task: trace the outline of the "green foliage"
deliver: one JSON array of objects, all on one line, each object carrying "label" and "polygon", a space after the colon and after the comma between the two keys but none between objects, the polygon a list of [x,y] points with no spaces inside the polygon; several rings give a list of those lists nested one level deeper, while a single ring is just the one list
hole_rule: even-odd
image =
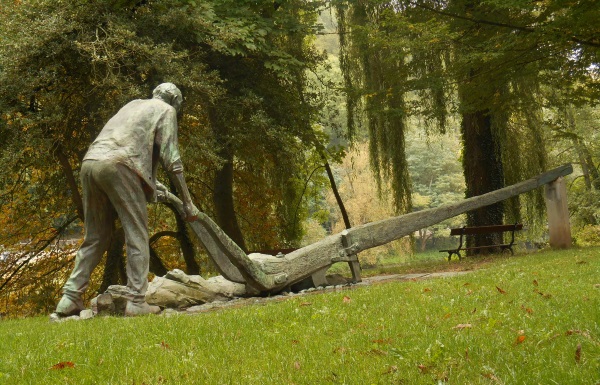
[{"label": "green foliage", "polygon": [[[216,0],[204,2],[171,0],[161,1],[24,1],[4,2],[0,11],[3,22],[0,27],[0,141],[4,149],[0,155],[0,221],[8,224],[0,232],[0,244],[10,247],[20,241],[30,240],[30,248],[35,251],[39,240],[59,235],[56,230],[76,216],[82,217],[77,178],[81,160],[88,146],[110,116],[131,99],[148,97],[159,82],[172,81],[181,88],[185,98],[179,131],[180,147],[186,168],[186,175],[195,203],[210,215],[214,214],[212,182],[216,171],[228,158],[223,158],[224,148],[234,163],[235,209],[251,246],[273,246],[297,242],[302,234],[301,221],[307,210],[299,194],[316,145],[325,138],[314,134],[313,125],[318,119],[317,107],[322,103],[319,95],[306,92],[308,87],[307,70],[315,71],[323,57],[311,48],[310,41],[315,30],[317,2],[290,1],[286,2]],[[56,276],[57,271],[38,264],[21,265],[15,260],[3,272],[20,270],[23,274]],[[153,210],[150,222],[152,231],[172,229],[175,221],[167,210]],[[61,260],[62,270],[69,263]]]},{"label": "green foliage", "polygon": [[600,226],[596,225],[587,225],[582,228],[574,234],[575,243],[580,246],[585,247],[595,246],[600,245]]},{"label": "green foliage", "polygon": [[[597,100],[600,88],[598,82],[599,47],[597,23],[590,23],[590,18],[599,17],[599,10],[592,0],[566,1],[562,0],[539,2],[513,1],[469,1],[457,0],[448,2],[371,0],[362,2],[338,2],[338,18],[342,42],[341,65],[348,90],[349,132],[362,121],[358,113],[361,106],[369,129],[373,163],[376,170],[391,170],[392,179],[397,202],[403,202],[410,190],[407,180],[404,139],[408,116],[418,116],[429,124],[428,133],[437,128],[444,131],[450,112],[481,115],[491,118],[493,150],[501,163],[499,185],[508,185],[535,175],[547,168],[542,119],[542,107],[565,105],[565,99],[579,105]],[[537,193],[510,201],[505,207],[510,221],[522,217],[538,226],[543,208],[541,195]],[[551,94],[549,90],[564,89],[563,100]],[[469,186],[480,182],[467,180]],[[466,147],[479,146],[468,142]]]},{"label": "green foliage", "polygon": [[[465,184],[461,164],[459,160],[461,155],[461,144],[456,135],[457,127],[450,126],[454,121],[450,120],[447,134],[431,134],[426,137],[419,129],[419,125],[415,124],[416,128],[408,134],[407,152],[412,188],[413,211],[418,211],[438,207],[443,205],[455,203],[465,198]],[[465,226],[465,219],[462,215],[444,221],[426,229],[421,229],[417,240],[419,248],[422,252],[429,243],[434,247],[439,238],[449,236],[449,228]]]},{"label": "green foliage", "polygon": [[452,278],[390,283],[275,301],[197,314],[165,317],[151,316],[128,319],[111,317],[49,325],[47,318],[2,321],[0,336],[4,342],[1,347],[0,378],[10,384],[55,383],[93,384],[169,383],[188,384],[208,383],[317,384],[332,382],[367,384],[407,383],[412,384],[452,383],[467,384],[554,382],[563,384],[598,383],[599,377],[600,333],[597,306],[600,300],[597,283],[600,260],[598,249],[579,249],[503,259],[483,270]]}]

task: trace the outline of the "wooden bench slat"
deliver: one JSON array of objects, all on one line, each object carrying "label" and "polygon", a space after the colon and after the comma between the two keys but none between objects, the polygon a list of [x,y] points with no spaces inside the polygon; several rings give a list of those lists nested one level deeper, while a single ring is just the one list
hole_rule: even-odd
[{"label": "wooden bench slat", "polygon": [[446,252],[464,250],[484,249],[487,248],[496,248],[509,247],[513,245],[509,244],[493,244],[495,245],[481,246],[476,246],[467,248],[463,247],[459,249],[453,249],[441,250],[438,252]]},{"label": "wooden bench slat", "polygon": [[451,229],[450,235],[462,235],[460,234],[469,235],[484,234],[502,232],[513,231],[517,231],[522,230],[523,226],[521,223],[516,225],[494,225],[490,226],[470,227],[457,228]]}]

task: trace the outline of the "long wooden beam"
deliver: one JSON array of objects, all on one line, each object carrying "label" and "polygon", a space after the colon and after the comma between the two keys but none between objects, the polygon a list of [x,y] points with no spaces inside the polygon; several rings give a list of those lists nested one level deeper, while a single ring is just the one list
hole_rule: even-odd
[{"label": "long wooden beam", "polygon": [[442,221],[472,210],[491,205],[533,190],[555,180],[560,177],[571,174],[573,170],[571,163],[546,172],[528,180],[497,190],[484,194],[466,199],[454,204],[441,206],[437,208],[415,212],[354,227],[348,231],[353,244],[357,244],[357,252],[385,244]]},{"label": "long wooden beam", "polygon": [[[341,233],[329,236],[320,241],[299,249],[280,258],[259,254],[246,255],[209,217],[201,213],[200,218],[190,226],[204,245],[221,273],[228,280],[241,283],[245,282],[258,290],[274,292],[293,283],[308,277],[338,261],[351,261],[358,252],[385,244],[410,234],[419,229],[424,228],[469,211],[496,203],[538,188],[572,172],[572,166],[568,164],[549,171],[528,180],[492,192],[469,198],[457,203],[403,215],[354,227]],[[178,209],[182,209],[181,201],[168,192],[162,199],[174,204]]]}]

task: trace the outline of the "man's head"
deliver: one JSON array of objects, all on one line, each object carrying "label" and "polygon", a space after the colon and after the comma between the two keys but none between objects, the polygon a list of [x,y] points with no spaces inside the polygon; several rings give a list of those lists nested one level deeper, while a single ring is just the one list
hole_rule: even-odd
[{"label": "man's head", "polygon": [[183,100],[181,91],[172,83],[162,83],[154,89],[153,93],[153,97],[161,100],[169,104],[175,108],[178,114],[181,109],[181,105]]}]

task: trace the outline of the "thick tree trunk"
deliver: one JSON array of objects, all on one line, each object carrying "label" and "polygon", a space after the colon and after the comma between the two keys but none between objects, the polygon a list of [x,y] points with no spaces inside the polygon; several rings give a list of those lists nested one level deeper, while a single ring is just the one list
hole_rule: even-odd
[{"label": "thick tree trunk", "polygon": [[82,197],[79,191],[77,181],[74,175],[74,172],[61,144],[57,142],[53,145],[53,149],[52,151],[54,155],[58,160],[67,181],[67,184],[70,189],[72,199],[75,205],[76,211],[81,221],[84,221],[84,214]]},{"label": "thick tree trunk", "polygon": [[[196,253],[185,221],[173,205],[166,204],[173,213],[175,217],[177,226],[177,232],[176,237],[179,243],[186,266],[186,273],[192,275],[200,275],[200,267],[196,260]],[[173,192],[177,190],[171,185],[171,191]]]},{"label": "thick tree trunk", "polygon": [[157,276],[164,276],[168,271],[168,270],[165,266],[160,258],[152,246],[150,246],[149,249],[150,254],[149,263],[149,271]]},{"label": "thick tree trunk", "polygon": [[125,237],[123,229],[120,225],[113,229],[113,232],[111,242],[107,251],[107,257],[102,282],[98,293],[103,293],[107,290],[109,286],[114,285],[121,284],[125,285],[127,282],[127,276],[125,266],[124,253]]},{"label": "thick tree trunk", "polygon": [[595,166],[591,153],[589,149],[581,138],[577,137],[577,138],[573,140],[576,148],[581,165],[583,174],[585,179],[586,188],[589,190],[596,189],[600,189],[600,174],[598,170]]},{"label": "thick tree trunk", "polygon": [[200,267],[197,262],[195,256],[195,251],[194,246],[192,242],[185,222],[180,215],[176,215],[177,220],[178,238],[183,257],[186,264],[186,273],[192,275],[200,275]]},{"label": "thick tree trunk", "polygon": [[[492,118],[488,111],[478,111],[470,113],[463,113],[461,131],[463,143],[463,166],[466,184],[466,198],[481,195],[504,187],[504,176],[499,144],[492,130]],[[467,226],[479,226],[503,224],[503,203],[499,202],[493,205],[476,209],[467,213]],[[484,234],[469,238],[467,247],[484,246],[502,243],[502,234]],[[493,249],[486,249],[486,252],[493,252]]]},{"label": "thick tree trunk", "polygon": [[242,250],[247,251],[244,239],[236,217],[233,195],[233,156],[226,151],[221,151],[220,156],[226,161],[216,173],[214,181],[213,198],[217,223],[221,228]]},{"label": "thick tree trunk", "polygon": [[217,154],[223,162],[221,167],[216,170],[213,189],[213,201],[215,209],[216,221],[222,230],[243,250],[247,253],[247,247],[236,216],[233,193],[234,185],[234,151],[231,145],[228,130],[224,124],[220,124],[220,120],[217,112],[212,111],[211,116],[212,131],[218,147]]}]

